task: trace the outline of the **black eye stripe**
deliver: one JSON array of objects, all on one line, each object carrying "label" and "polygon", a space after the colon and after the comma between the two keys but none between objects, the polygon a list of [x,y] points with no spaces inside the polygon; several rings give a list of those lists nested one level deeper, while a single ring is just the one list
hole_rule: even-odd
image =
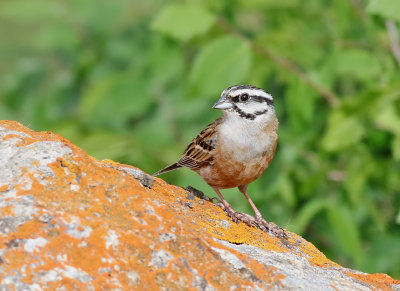
[{"label": "black eye stripe", "polygon": [[[268,105],[272,105],[274,104],[273,100],[265,98],[265,97],[258,96],[256,95],[251,95],[253,96],[248,96],[248,99],[246,100],[250,100],[251,99],[257,102],[261,102],[260,103],[264,102],[268,104]],[[239,102],[240,102],[240,96],[242,95],[238,95],[238,96],[231,97],[232,101],[236,103]]]},{"label": "black eye stripe", "polygon": [[265,98],[266,97],[256,96],[251,96],[252,99],[256,101],[262,103],[260,102],[264,102],[268,104],[268,105],[272,105],[274,104],[273,100]]},{"label": "black eye stripe", "polygon": [[233,102],[239,102],[239,96],[236,96],[231,98]]}]

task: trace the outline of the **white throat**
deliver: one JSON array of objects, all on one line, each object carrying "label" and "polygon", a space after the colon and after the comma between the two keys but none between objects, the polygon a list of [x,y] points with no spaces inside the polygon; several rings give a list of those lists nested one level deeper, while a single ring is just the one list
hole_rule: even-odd
[{"label": "white throat", "polygon": [[236,160],[244,162],[261,156],[272,144],[274,140],[270,133],[264,129],[275,122],[275,112],[272,111],[259,116],[253,120],[251,120],[241,117],[234,112],[224,112],[224,120],[220,126],[219,134],[222,136],[218,139],[224,143],[224,147]]}]

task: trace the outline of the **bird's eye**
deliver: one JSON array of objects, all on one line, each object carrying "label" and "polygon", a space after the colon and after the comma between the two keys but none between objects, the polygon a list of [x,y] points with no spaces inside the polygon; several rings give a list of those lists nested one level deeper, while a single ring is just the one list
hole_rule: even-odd
[{"label": "bird's eye", "polygon": [[249,100],[249,95],[246,93],[244,93],[240,95],[240,100],[241,102],[245,102]]}]

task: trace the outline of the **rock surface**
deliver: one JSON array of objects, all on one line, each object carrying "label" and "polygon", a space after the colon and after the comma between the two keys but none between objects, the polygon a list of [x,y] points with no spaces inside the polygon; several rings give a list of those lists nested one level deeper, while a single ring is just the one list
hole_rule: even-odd
[{"label": "rock surface", "polygon": [[111,289],[130,290],[144,289],[151,290],[374,290],[400,290],[400,282],[384,274],[368,274],[344,268],[329,260],[310,243],[290,232],[288,239],[280,239],[249,226],[232,222],[219,207],[210,202],[198,198],[181,188],[169,184],[158,178],[154,179],[137,168],[109,161],[98,161],[62,137],[50,132],[35,132],[16,122],[0,121],[0,290],[8,289],[29,290],[54,289],[107,290]]}]

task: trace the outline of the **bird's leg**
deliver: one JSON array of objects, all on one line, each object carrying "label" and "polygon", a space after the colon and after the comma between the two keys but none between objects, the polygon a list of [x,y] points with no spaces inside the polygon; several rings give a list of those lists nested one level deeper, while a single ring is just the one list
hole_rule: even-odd
[{"label": "bird's leg", "polygon": [[255,221],[258,227],[265,231],[266,230],[268,230],[277,235],[281,236],[285,236],[284,230],[272,222],[267,222],[262,216],[260,212],[257,208],[254,203],[251,199],[247,192],[248,185],[243,185],[238,187],[241,193],[242,192],[243,193],[253,210],[255,214]]},{"label": "bird's leg", "polygon": [[260,212],[257,208],[254,203],[251,199],[247,193],[247,191],[248,185],[243,185],[238,187],[241,193],[242,192],[245,196],[246,198],[253,210],[255,214],[255,217],[257,222],[262,222],[260,221],[264,220]]},{"label": "bird's leg", "polygon": [[[250,216],[246,214],[236,212],[230,204],[225,199],[217,188],[213,188],[214,190],[218,195],[224,207],[224,209],[228,215],[234,222],[238,223],[239,220],[247,223],[251,225],[254,225],[254,220],[255,219]],[[249,221],[252,219],[253,221]]]},{"label": "bird's leg", "polygon": [[236,212],[230,204],[228,203],[220,192],[219,189],[215,188],[213,188],[214,190],[217,194],[221,200],[222,203],[224,207],[224,209],[227,213],[229,217],[231,217],[236,223],[237,221],[236,215],[235,217]]}]

